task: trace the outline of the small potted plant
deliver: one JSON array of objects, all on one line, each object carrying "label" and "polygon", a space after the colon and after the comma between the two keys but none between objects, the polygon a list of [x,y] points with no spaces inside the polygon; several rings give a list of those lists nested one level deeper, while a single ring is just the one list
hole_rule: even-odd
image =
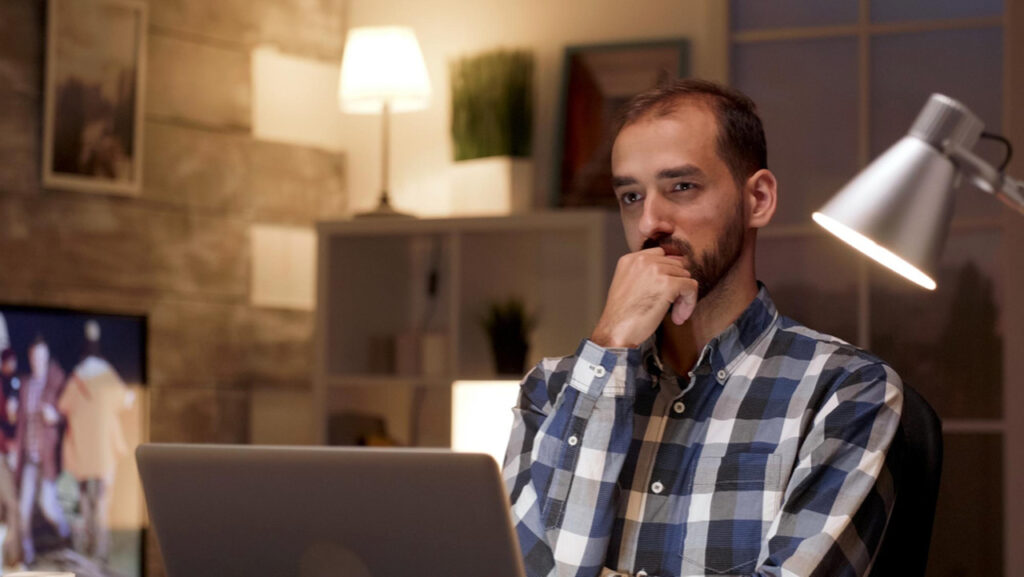
[{"label": "small potted plant", "polygon": [[451,179],[453,197],[452,208],[458,214],[505,214],[529,210],[533,184],[531,163],[533,107],[533,81],[534,57],[529,51],[498,49],[455,60],[450,65],[451,101],[451,132],[454,156]]},{"label": "small potted plant", "polygon": [[488,335],[492,348],[496,371],[500,375],[520,375],[524,372],[529,346],[529,336],[535,325],[535,319],[526,312],[526,308],[521,299],[515,298],[492,303],[482,319],[482,325]]}]

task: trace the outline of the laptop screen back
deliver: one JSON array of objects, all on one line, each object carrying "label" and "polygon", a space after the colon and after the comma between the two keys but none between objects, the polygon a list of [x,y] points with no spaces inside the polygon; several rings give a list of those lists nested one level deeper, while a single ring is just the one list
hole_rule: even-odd
[{"label": "laptop screen back", "polygon": [[265,575],[277,577],[393,577],[415,575],[522,577],[521,561],[508,514],[508,503],[495,462],[489,456],[424,449],[300,448],[194,445],[142,445],[136,453],[149,511],[162,551],[169,577],[219,577]]}]

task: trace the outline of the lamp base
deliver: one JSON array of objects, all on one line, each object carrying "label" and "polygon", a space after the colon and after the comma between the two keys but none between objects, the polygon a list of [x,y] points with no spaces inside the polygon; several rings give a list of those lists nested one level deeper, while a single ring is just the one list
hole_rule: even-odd
[{"label": "lamp base", "polygon": [[355,214],[354,217],[358,219],[365,218],[395,218],[410,219],[415,218],[413,215],[397,211],[390,204],[388,194],[383,192],[377,207],[374,210]]}]

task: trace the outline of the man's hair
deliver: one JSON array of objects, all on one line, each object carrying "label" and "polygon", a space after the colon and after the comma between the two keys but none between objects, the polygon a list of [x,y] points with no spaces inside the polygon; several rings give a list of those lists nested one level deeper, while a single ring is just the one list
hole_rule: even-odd
[{"label": "man's hair", "polygon": [[33,340],[29,343],[28,350],[30,351],[36,347],[40,345],[47,346],[48,349],[48,343],[44,337],[41,333],[37,333]]},{"label": "man's hair", "polygon": [[767,167],[767,151],[763,126],[754,102],[748,97],[737,90],[709,81],[697,79],[681,79],[664,84],[633,97],[620,112],[615,132],[616,137],[623,128],[645,119],[665,117],[672,114],[682,103],[698,101],[707,104],[715,114],[718,127],[717,146],[719,155],[727,165],[735,181],[741,186],[749,176],[759,170]]}]

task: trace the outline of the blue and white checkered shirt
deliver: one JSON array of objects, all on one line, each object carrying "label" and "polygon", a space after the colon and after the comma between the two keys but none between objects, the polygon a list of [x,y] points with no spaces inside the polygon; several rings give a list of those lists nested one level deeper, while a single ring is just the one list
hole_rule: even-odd
[{"label": "blue and white checkered shirt", "polygon": [[524,378],[503,472],[528,576],[593,576],[610,573],[657,577],[692,575],[859,576],[869,571],[894,503],[894,484],[886,456],[897,429],[902,407],[902,383],[887,364],[839,339],[816,332],[778,314],[764,286],[737,321],[706,345],[690,374],[679,378],[660,362],[653,337],[638,349],[605,349],[585,340],[573,356],[544,360]]}]

